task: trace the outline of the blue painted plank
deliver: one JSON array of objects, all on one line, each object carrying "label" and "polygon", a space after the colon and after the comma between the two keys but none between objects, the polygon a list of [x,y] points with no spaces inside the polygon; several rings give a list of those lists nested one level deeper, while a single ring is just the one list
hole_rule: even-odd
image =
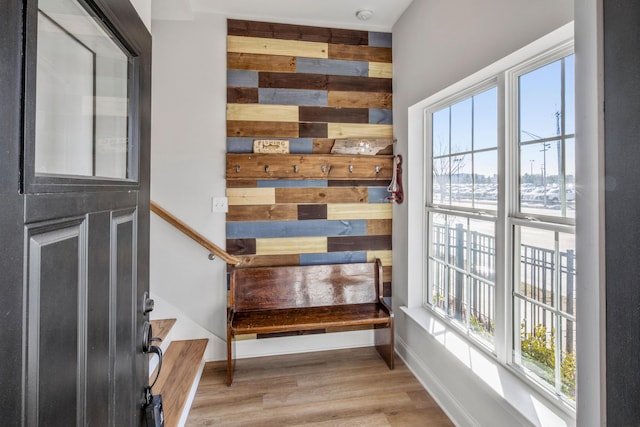
[{"label": "blue painted plank", "polygon": [[259,188],[324,188],[328,186],[328,180],[276,180],[278,181],[270,180],[258,180],[256,186]]},{"label": "blue painted plank", "polygon": [[330,264],[349,263],[358,263],[367,261],[367,256],[366,251],[356,251],[352,252],[338,252],[324,253],[300,254],[300,265],[306,265]]},{"label": "blue painted plank", "polygon": [[226,229],[227,239],[264,238],[299,237],[332,236],[362,236],[367,234],[367,227],[366,220],[356,220],[352,221],[338,220],[309,220],[305,221],[267,221],[245,222],[227,222]]},{"label": "blue painted plank", "polygon": [[369,46],[391,48],[392,46],[392,33],[369,32]]},{"label": "blue painted plank", "polygon": [[382,203],[389,202],[386,198],[391,197],[391,193],[388,192],[386,187],[368,187],[368,203]]},{"label": "blue painted plank", "polygon": [[240,70],[227,70],[227,86],[234,87],[258,87],[258,71]]},{"label": "blue painted plank", "polygon": [[313,154],[313,138],[290,138],[290,154]]},{"label": "blue painted plank", "polygon": [[310,106],[328,106],[328,92],[320,90],[288,89],[259,88],[259,104],[289,105]]},{"label": "blue painted plank", "polygon": [[371,108],[373,109],[369,109],[369,124],[393,124],[393,117],[392,110],[388,109],[377,109]]},{"label": "blue painted plank", "polygon": [[337,60],[327,59],[301,58],[297,58],[297,62],[296,69],[297,73],[304,73],[349,76],[368,76],[369,70],[368,62],[360,61]]},{"label": "blue painted plank", "polygon": [[253,153],[253,138],[239,137],[227,137],[227,153]]}]

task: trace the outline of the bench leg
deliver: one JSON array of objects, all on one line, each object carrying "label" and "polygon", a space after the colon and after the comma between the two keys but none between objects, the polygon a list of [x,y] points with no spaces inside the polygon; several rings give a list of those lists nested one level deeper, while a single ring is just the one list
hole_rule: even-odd
[{"label": "bench leg", "polygon": [[233,379],[234,361],[232,347],[234,342],[232,334],[229,327],[227,330],[227,384],[229,387],[232,383]]},{"label": "bench leg", "polygon": [[378,352],[389,367],[389,369],[394,369],[394,333],[393,316],[389,320],[389,325],[376,325],[374,332],[374,340],[376,348]]}]

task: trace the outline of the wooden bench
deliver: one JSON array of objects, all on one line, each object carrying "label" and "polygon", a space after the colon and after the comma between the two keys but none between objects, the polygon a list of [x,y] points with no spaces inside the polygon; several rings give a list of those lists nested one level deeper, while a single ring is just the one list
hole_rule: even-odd
[{"label": "wooden bench", "polygon": [[231,385],[233,378],[234,358],[231,350],[235,336],[245,334],[265,334],[360,326],[371,326],[374,330],[376,348],[391,370],[394,366],[394,343],[393,314],[391,307],[383,298],[382,266],[380,260],[370,263],[358,263],[302,266],[289,266],[230,268],[230,297],[227,324],[227,384]]}]

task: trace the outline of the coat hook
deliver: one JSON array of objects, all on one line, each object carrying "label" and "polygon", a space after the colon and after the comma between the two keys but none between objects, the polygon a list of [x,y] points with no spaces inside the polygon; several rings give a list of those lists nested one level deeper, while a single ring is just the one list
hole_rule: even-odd
[{"label": "coat hook", "polygon": [[294,165],[293,168],[294,173],[298,173],[298,165]]},{"label": "coat hook", "polygon": [[375,173],[378,174],[380,173],[381,169],[379,165],[376,165],[375,168]]},{"label": "coat hook", "polygon": [[267,173],[269,172],[269,165],[265,165],[265,169],[264,167],[265,173]]},{"label": "coat hook", "polygon": [[322,164],[321,167],[322,172],[325,173],[326,173],[327,166],[325,165],[327,164]]},{"label": "coat hook", "polygon": [[238,164],[235,169],[237,174],[238,173],[240,172],[240,165]]}]

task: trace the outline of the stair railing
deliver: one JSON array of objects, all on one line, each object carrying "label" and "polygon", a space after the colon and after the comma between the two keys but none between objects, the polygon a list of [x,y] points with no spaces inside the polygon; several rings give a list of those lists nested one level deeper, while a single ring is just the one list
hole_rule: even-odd
[{"label": "stair railing", "polygon": [[153,201],[150,201],[150,210],[166,221],[187,236],[199,244],[210,252],[209,258],[212,259],[216,256],[227,263],[227,264],[236,265],[240,264],[241,260],[231,255],[178,218],[163,208]]}]

